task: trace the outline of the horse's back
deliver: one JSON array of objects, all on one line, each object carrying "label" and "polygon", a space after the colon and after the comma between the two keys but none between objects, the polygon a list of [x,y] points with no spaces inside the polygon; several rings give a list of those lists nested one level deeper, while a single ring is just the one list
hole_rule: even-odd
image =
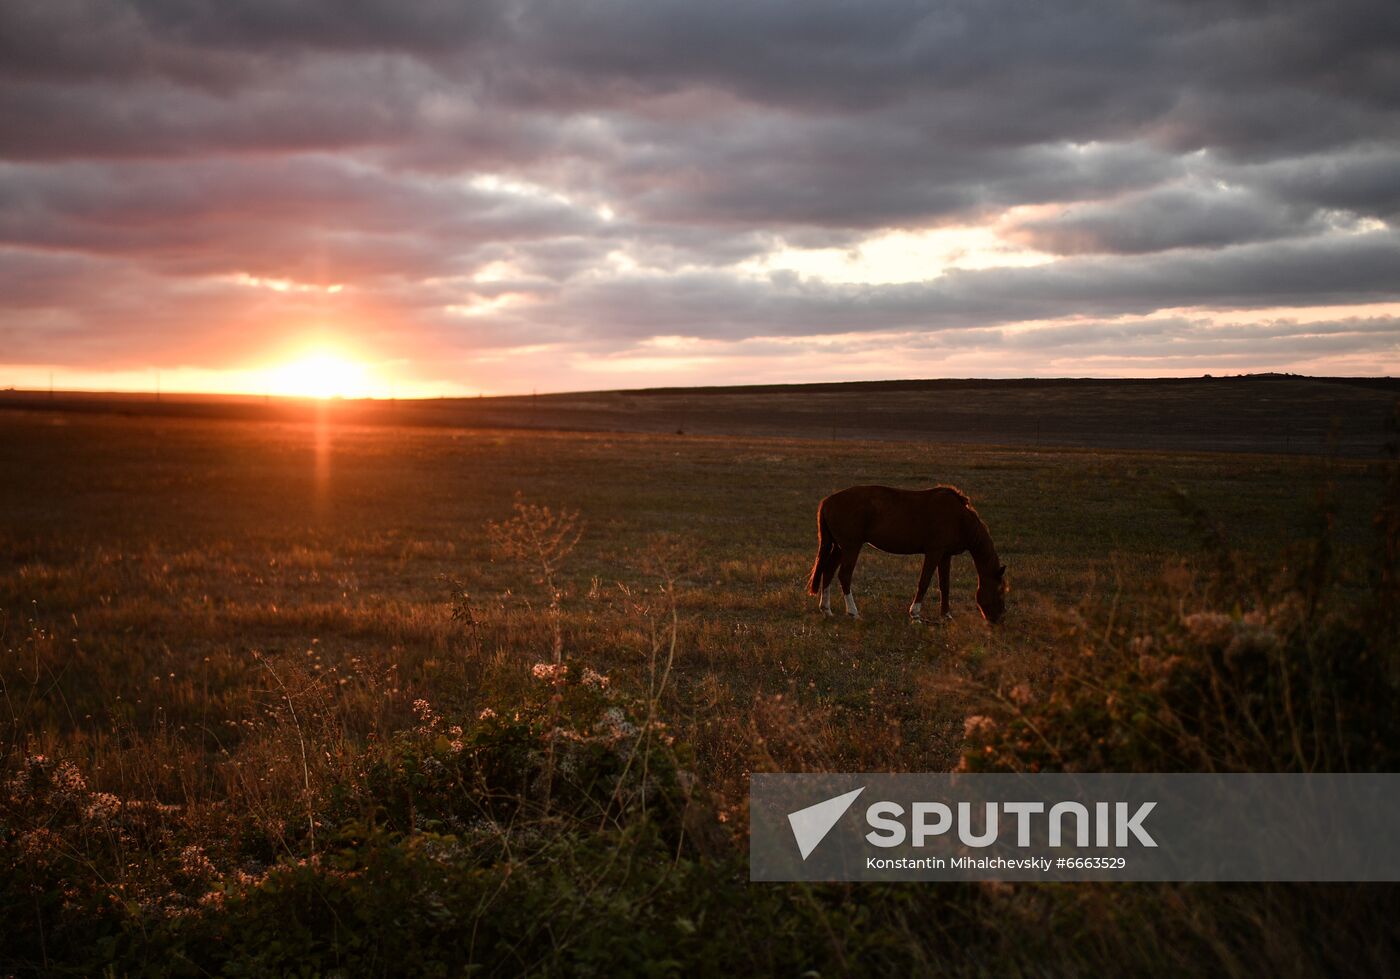
[{"label": "horse's back", "polygon": [[819,513],[831,519],[846,519],[862,514],[872,514],[907,504],[906,498],[912,491],[901,490],[882,485],[857,485],[839,491],[824,498],[819,505]]},{"label": "horse's back", "polygon": [[819,505],[819,512],[830,509],[874,508],[890,510],[905,508],[924,510],[945,500],[960,506],[968,503],[967,497],[955,488],[943,485],[922,489],[904,489],[876,484],[851,486],[825,497]]},{"label": "horse's back", "polygon": [[852,486],[829,495],[821,501],[823,507],[828,505],[839,506],[870,504],[877,504],[881,501],[896,502],[914,497],[926,492],[926,490],[908,490],[882,485],[871,484]]},{"label": "horse's back", "polygon": [[847,488],[824,498],[819,507],[819,516],[836,538],[851,544],[867,542],[880,549],[896,553],[920,553],[932,548],[951,546],[958,536],[957,512],[965,505],[966,499],[960,492],[947,487],[913,490],[900,489],[882,485],[861,485]]}]

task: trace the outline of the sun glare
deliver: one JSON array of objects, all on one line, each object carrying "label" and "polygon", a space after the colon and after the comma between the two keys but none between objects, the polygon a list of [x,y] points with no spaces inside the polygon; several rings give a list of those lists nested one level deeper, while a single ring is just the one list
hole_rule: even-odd
[{"label": "sun glare", "polygon": [[366,397],[372,395],[373,379],[366,365],[349,359],[337,353],[325,351],[310,354],[267,371],[267,392],[271,394],[300,397],[327,398],[340,397],[351,398]]}]

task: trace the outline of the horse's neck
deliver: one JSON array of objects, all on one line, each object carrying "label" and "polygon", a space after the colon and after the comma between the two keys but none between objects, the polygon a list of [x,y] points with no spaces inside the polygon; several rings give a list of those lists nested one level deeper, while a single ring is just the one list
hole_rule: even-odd
[{"label": "horse's neck", "polygon": [[965,531],[967,536],[966,545],[973,559],[980,578],[992,573],[1001,565],[989,532],[985,524],[975,512],[968,510],[966,514]]}]

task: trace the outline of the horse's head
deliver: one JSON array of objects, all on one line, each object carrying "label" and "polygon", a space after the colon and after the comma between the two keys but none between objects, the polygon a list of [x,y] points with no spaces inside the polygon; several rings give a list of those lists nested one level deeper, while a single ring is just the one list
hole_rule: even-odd
[{"label": "horse's head", "polygon": [[1005,597],[1008,591],[1008,584],[1006,580],[1006,565],[1000,565],[993,574],[979,577],[976,599],[978,607],[986,621],[992,624],[999,623],[1005,612]]}]

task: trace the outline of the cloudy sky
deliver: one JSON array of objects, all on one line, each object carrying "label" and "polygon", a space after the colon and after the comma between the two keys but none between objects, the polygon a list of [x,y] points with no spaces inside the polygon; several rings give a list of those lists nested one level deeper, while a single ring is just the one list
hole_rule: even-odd
[{"label": "cloudy sky", "polygon": [[1281,370],[1343,374],[1400,373],[1400,5],[1391,0],[1271,3],[1264,0],[685,0],[3,0],[0,4],[0,385],[138,389],[309,390],[402,395],[897,377],[1167,375]]}]

